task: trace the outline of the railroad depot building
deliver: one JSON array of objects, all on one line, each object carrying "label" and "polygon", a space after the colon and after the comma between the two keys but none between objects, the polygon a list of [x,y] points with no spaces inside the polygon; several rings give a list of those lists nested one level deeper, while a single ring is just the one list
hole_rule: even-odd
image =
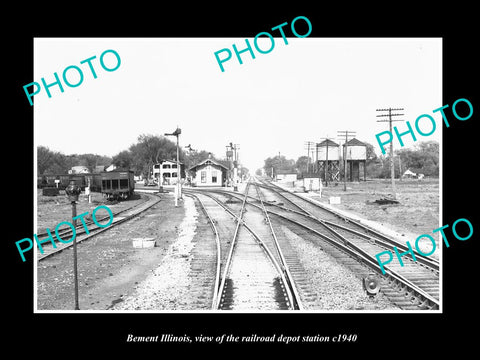
[{"label": "railroad depot building", "polygon": [[209,158],[192,167],[188,170],[192,173],[192,185],[198,187],[207,186],[211,187],[214,186],[224,186],[227,181],[228,168],[210,158]]},{"label": "railroad depot building", "polygon": [[161,162],[153,165],[153,178],[159,180],[157,179],[161,179],[161,185],[173,185],[177,183],[179,177],[179,173],[182,179],[185,176],[181,176],[184,172],[184,164],[180,163],[180,172],[179,170],[176,161],[165,160]]}]

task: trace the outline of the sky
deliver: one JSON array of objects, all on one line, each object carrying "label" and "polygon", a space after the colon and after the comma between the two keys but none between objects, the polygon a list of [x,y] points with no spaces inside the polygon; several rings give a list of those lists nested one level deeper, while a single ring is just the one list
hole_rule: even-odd
[{"label": "sky", "polygon": [[[288,38],[288,46],[281,37],[275,38],[275,45],[271,53],[261,54],[256,50],[251,39],[255,60],[247,51],[241,55],[244,64],[239,64],[233,51],[232,43],[240,50],[246,47],[245,38],[34,38],[34,81],[40,83],[43,77],[47,84],[54,82],[54,71],[60,76],[64,89],[63,94],[56,85],[49,87],[52,97],[48,98],[44,87],[34,98],[34,130],[35,146],[42,145],[65,154],[84,153],[113,156],[135,143],[140,134],[162,135],[173,132],[177,126],[181,128],[180,145],[209,151],[219,158],[225,157],[226,145],[232,142],[239,145],[239,161],[253,172],[264,165],[264,159],[280,154],[292,159],[307,154],[306,141],[321,142],[326,136],[341,144],[337,131],[356,131],[356,139],[373,144],[377,155],[382,154],[374,135],[388,129],[388,123],[378,123],[376,108],[401,107],[405,115],[397,118],[410,121],[413,127],[417,117],[428,113],[437,121],[437,130],[428,137],[417,136],[417,142],[433,140],[441,142],[441,115],[432,111],[442,106],[442,38]],[[83,71],[84,81],[77,87],[67,87],[62,80],[63,69],[71,65],[77,66]],[[119,54],[122,62],[116,71],[107,72],[100,66],[100,54],[111,49]],[[225,71],[221,71],[213,53],[225,48],[231,49],[232,58],[223,64]],[[117,61],[111,52],[103,57],[107,67],[113,68]],[[97,75],[95,80],[87,64],[80,61],[96,56],[91,62]],[[271,46],[269,38],[261,38],[258,44],[262,50]],[[69,82],[75,83],[79,81],[75,70],[68,70]],[[402,138],[407,148],[416,144],[408,135]],[[401,133],[407,129],[405,122],[395,122]],[[425,123],[420,126],[426,132],[431,129],[431,124]],[[394,147],[399,150],[400,144],[395,140]]]}]

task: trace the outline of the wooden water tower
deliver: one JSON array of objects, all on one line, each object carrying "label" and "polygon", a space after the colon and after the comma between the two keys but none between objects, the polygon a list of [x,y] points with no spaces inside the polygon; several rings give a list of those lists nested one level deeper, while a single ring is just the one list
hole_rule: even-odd
[{"label": "wooden water tower", "polygon": [[[347,152],[346,156],[347,162],[347,177],[351,181],[360,181],[360,164],[363,168],[363,180],[366,181],[366,158],[367,160],[366,151],[366,144],[362,142],[355,138],[353,138],[347,142]],[[345,144],[343,144],[343,153],[345,153]]]},{"label": "wooden water tower", "polygon": [[328,181],[340,181],[340,149],[339,145],[330,139],[326,139],[316,145],[317,157],[318,172],[320,173],[322,180],[328,184]]}]

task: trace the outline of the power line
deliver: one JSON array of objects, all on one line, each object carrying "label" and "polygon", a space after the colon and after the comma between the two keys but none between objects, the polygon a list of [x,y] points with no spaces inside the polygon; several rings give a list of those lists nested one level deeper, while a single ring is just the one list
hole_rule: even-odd
[{"label": "power line", "polygon": [[310,150],[311,148],[313,153],[314,148],[316,143],[311,141],[306,141],[305,144],[305,149],[307,149],[307,173],[309,173],[310,169]]},{"label": "power line", "polygon": [[[375,117],[388,117],[388,119],[382,120],[377,120],[377,122],[389,122],[389,129],[391,135],[392,133],[392,122],[397,121],[405,121],[402,119],[392,119],[393,116],[404,116],[404,114],[392,113],[392,111],[404,111],[404,108],[390,108],[386,109],[376,109],[377,112],[388,112],[388,114],[380,114]],[[391,181],[392,186],[393,198],[396,199],[395,179],[394,170],[394,163],[393,156],[394,158],[393,147],[393,140],[390,143],[390,151],[389,155],[390,159]]]}]

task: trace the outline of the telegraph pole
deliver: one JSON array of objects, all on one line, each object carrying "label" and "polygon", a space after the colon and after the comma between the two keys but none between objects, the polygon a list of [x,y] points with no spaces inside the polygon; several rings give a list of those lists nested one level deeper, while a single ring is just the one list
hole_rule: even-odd
[{"label": "telegraph pole", "polygon": [[[400,119],[396,120],[392,120],[392,116],[402,116],[405,114],[392,113],[392,111],[402,111],[405,109],[401,108],[390,108],[386,109],[378,109],[375,111],[380,112],[384,112],[388,111],[388,113],[386,114],[382,114],[375,116],[378,117],[388,117],[388,120],[377,120],[377,122],[389,122],[389,130],[391,134],[393,134],[392,129],[392,122],[395,121],[405,121]],[[393,141],[391,141],[390,144],[390,151],[389,155],[390,159],[391,181],[392,186],[393,198],[396,199],[395,177],[394,172],[394,161],[393,159],[394,155],[393,150]]]},{"label": "telegraph pole", "polygon": [[[328,141],[331,140],[328,136],[325,138],[321,138],[321,140],[325,140],[326,144],[326,156],[324,168],[325,186],[328,187]],[[318,149],[319,145],[317,142],[317,156],[318,158]],[[317,158],[317,163],[318,163],[318,159]]]},{"label": "telegraph pole", "polygon": [[347,150],[348,144],[347,146],[348,138],[349,133],[353,138],[356,134],[356,132],[346,130],[348,131],[337,131],[337,135],[340,137],[343,137],[343,135],[345,139],[344,148],[344,191],[346,191],[346,187],[347,169],[347,154],[348,154]]},{"label": "telegraph pole", "polygon": [[305,144],[305,146],[307,150],[307,173],[311,172],[310,171],[310,150],[312,147],[312,150],[315,143],[311,141],[306,141]]}]

